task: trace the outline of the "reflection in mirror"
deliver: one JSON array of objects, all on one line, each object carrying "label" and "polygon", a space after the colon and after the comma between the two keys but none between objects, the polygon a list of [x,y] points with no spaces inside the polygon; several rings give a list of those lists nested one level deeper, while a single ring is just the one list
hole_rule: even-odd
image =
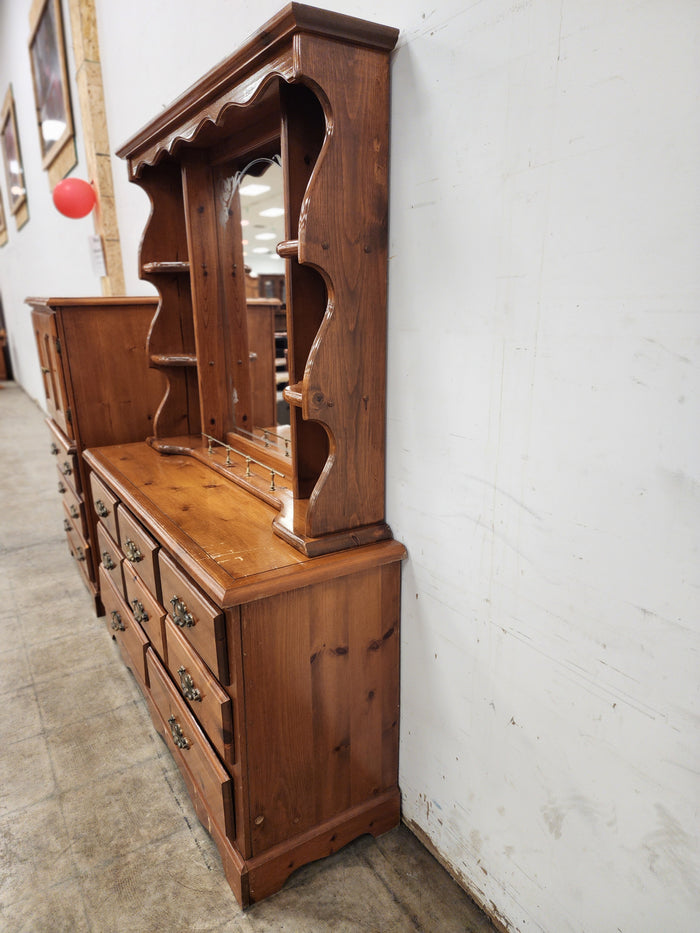
[{"label": "reflection in mirror", "polygon": [[289,405],[283,398],[283,390],[288,385],[285,263],[276,252],[277,244],[285,238],[283,176],[277,155],[273,160],[257,159],[244,169],[239,186],[243,250],[246,276],[247,319],[254,436],[260,439],[265,447],[276,449],[286,456],[290,455]]}]

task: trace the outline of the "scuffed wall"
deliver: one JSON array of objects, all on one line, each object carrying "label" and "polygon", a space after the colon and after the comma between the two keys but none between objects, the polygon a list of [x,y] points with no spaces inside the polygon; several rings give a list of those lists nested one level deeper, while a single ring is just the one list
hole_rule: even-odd
[{"label": "scuffed wall", "polygon": [[[388,521],[411,555],[404,568],[401,771],[405,818],[509,931],[557,933],[691,933],[700,916],[698,673],[700,481],[698,422],[700,338],[699,71],[700,8],[689,0],[603,3],[598,0],[486,0],[438,5],[360,0],[323,5],[402,28],[393,68],[389,292]],[[278,9],[279,2],[97,1],[109,133],[115,148]],[[80,254],[86,233],[60,243],[52,227],[34,255],[0,249],[0,285],[4,299],[38,290],[88,292],[100,288]],[[128,290],[142,294],[135,258],[149,204],[116,164],[115,185]],[[16,346],[24,345],[20,378],[31,385],[29,337],[14,319]],[[45,223],[30,180],[31,230]],[[0,9],[1,25],[16,23],[6,4]],[[2,78],[18,65],[1,60]]]}]

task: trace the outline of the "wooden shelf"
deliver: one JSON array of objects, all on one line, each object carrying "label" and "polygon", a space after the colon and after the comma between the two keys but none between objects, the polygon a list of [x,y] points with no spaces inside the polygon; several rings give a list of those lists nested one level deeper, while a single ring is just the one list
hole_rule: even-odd
[{"label": "wooden shelf", "polygon": [[296,240],[281,241],[277,246],[276,250],[278,255],[283,258],[298,258],[299,240],[295,239]]},{"label": "wooden shelf", "polygon": [[301,407],[302,403],[302,383],[296,383],[296,384],[288,386],[283,390],[283,398],[291,405]]},{"label": "wooden shelf", "polygon": [[197,367],[197,359],[196,355],[190,354],[150,354],[150,361],[153,366],[162,367]]},{"label": "wooden shelf", "polygon": [[144,263],[142,267],[142,272],[146,274],[188,274],[190,270],[190,263],[187,261],[155,261]]}]

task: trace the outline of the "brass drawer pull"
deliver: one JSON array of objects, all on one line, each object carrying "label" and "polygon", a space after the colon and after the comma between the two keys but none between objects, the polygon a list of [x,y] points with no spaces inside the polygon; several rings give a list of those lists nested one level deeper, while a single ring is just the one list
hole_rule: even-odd
[{"label": "brass drawer pull", "polygon": [[192,615],[188,610],[186,604],[176,595],[169,600],[173,608],[171,614],[172,620],[180,627],[192,627],[196,624]]},{"label": "brass drawer pull", "polygon": [[52,442],[50,446],[50,453],[55,456],[59,454],[59,449],[58,445],[54,442]]},{"label": "brass drawer pull", "polygon": [[60,469],[62,474],[65,476],[72,475],[72,467],[68,461],[64,461]]},{"label": "brass drawer pull", "polygon": [[77,546],[76,550],[77,558],[78,561],[83,562],[87,559],[84,552],[82,548]]},{"label": "brass drawer pull", "polygon": [[69,508],[69,512],[71,516],[72,517],[76,519],[80,518],[79,517],[79,512],[75,505],[71,504]]},{"label": "brass drawer pull", "polygon": [[64,531],[68,532],[69,531],[70,531],[72,526],[71,525],[70,521],[68,519],[64,519],[63,523]]},{"label": "brass drawer pull", "polygon": [[95,509],[98,515],[103,518],[108,516],[110,514],[108,509],[105,506],[101,499],[95,500]]},{"label": "brass drawer pull", "polygon": [[119,612],[114,609],[111,613],[111,628],[116,631],[125,631],[125,627],[122,622],[121,617]]},{"label": "brass drawer pull", "polygon": [[143,560],[143,556],[140,551],[136,543],[131,540],[128,537],[124,543],[124,548],[127,553],[127,559],[133,563]]},{"label": "brass drawer pull", "polygon": [[182,666],[178,668],[178,673],[180,680],[181,690],[184,697],[191,701],[201,701],[202,699],[200,691],[194,685],[193,679],[189,673],[187,673],[185,667]]},{"label": "brass drawer pull", "polygon": [[176,746],[183,749],[187,749],[189,745],[188,741],[185,737],[180,726],[173,715],[168,720],[173,740]]},{"label": "brass drawer pull", "polygon": [[109,552],[105,550],[102,554],[102,562],[105,569],[109,570],[113,570],[116,566]]},{"label": "brass drawer pull", "polygon": [[58,486],[58,490],[59,494],[64,495],[67,491],[65,486],[64,486],[62,482],[59,481]]},{"label": "brass drawer pull", "polygon": [[147,622],[149,618],[148,614],[144,608],[142,603],[137,599],[131,601],[133,613],[135,620],[140,623]]}]

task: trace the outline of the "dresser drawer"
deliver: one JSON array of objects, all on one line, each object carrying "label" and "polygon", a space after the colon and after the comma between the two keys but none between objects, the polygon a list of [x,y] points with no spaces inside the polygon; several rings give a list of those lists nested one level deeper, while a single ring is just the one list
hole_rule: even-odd
[{"label": "dresser drawer", "polygon": [[63,483],[63,505],[72,521],[81,531],[83,537],[87,537],[87,531],[85,509],[82,497],[78,496],[69,486]]},{"label": "dresser drawer", "polygon": [[147,651],[147,665],[152,701],[162,722],[160,729],[179,766],[187,770],[190,778],[219,829],[232,838],[234,834],[232,782],[182,698],[178,696],[165,671],[153,651]]},{"label": "dresser drawer", "polygon": [[92,505],[98,517],[107,529],[114,541],[119,541],[116,507],[118,500],[106,486],[91,472],[90,479]]},{"label": "dresser drawer", "polygon": [[85,541],[85,536],[78,517],[77,521],[70,513],[66,504],[65,499],[63,502],[63,512],[64,516],[63,523],[64,531],[74,530],[81,539]]},{"label": "dresser drawer", "polygon": [[45,422],[50,431],[49,449],[49,453],[57,458],[61,458],[65,455],[75,452],[75,442],[64,434],[51,418],[47,418]]},{"label": "dresser drawer", "polygon": [[125,590],[125,596],[131,614],[144,630],[156,651],[164,662],[166,661],[166,649],[163,628],[165,617],[165,612],[148,590],[130,565],[124,562],[122,566]]},{"label": "dresser drawer", "polygon": [[159,545],[125,508],[123,504],[118,504],[117,510],[119,533],[119,543],[125,558],[125,573],[130,564],[154,597],[158,600],[160,593],[157,554]]},{"label": "dresser drawer", "polygon": [[122,574],[122,553],[102,524],[97,524],[97,553],[95,559],[111,580],[116,590],[123,595],[124,589]]},{"label": "dresser drawer", "polygon": [[125,664],[132,672],[142,687],[148,684],[146,662],[145,657],[149,642],[144,632],[134,620],[120,593],[117,592],[104,568],[100,567],[99,572],[100,594],[104,607],[108,631],[117,641]]},{"label": "dresser drawer", "polygon": [[77,463],[77,456],[72,453],[61,453],[58,457],[57,464],[56,464],[59,476],[59,482],[62,482],[71,489],[76,496],[80,495],[81,489]]},{"label": "dresser drawer", "polygon": [[225,623],[222,611],[201,592],[174,563],[165,553],[160,552],[159,559],[163,604],[168,615],[212,671],[220,682],[229,684]]},{"label": "dresser drawer", "polygon": [[204,663],[194,651],[189,643],[169,616],[165,622],[165,630],[167,649],[167,666],[178,690],[196,716],[200,724],[225,762],[230,765],[234,762],[233,744],[232,705],[231,700]]},{"label": "dresser drawer", "polygon": [[72,524],[70,528],[66,528],[66,536],[70,552],[77,564],[83,576],[88,583],[94,581],[94,577],[89,546]]}]

